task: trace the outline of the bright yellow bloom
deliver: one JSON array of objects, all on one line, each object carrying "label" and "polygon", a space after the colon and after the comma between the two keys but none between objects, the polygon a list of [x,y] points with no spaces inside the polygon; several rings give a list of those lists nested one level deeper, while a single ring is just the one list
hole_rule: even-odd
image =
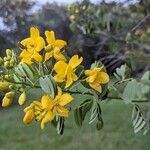
[{"label": "bright yellow bloom", "polygon": [[4,91],[8,90],[8,89],[11,84],[9,82],[5,81],[0,81],[0,91]]},{"label": "bright yellow bloom", "polygon": [[53,99],[47,95],[44,95],[41,100],[41,102],[37,101],[35,101],[28,107],[24,110],[26,113],[24,119],[23,119],[26,124],[31,122],[33,119],[34,117],[37,121],[41,121],[41,128],[43,129],[46,123],[53,120],[56,115],[66,117],[68,116],[69,111],[65,106],[73,100],[73,98],[70,94],[66,93],[63,94],[61,88],[58,87],[58,93],[54,99]]},{"label": "bright yellow bloom", "polygon": [[19,97],[18,101],[19,105],[23,105],[25,103],[26,99],[26,95],[25,90]]},{"label": "bright yellow bloom", "polygon": [[54,65],[54,69],[57,74],[54,76],[54,80],[57,82],[61,82],[60,83],[65,81],[66,83],[66,84],[65,88],[69,87],[73,82],[74,80],[75,82],[78,78],[75,73],[76,69],[76,68],[83,60],[82,56],[80,59],[78,55],[74,55],[70,60],[68,64],[63,61],[59,61]]},{"label": "bright yellow bloom", "polygon": [[88,82],[90,86],[91,87],[95,90],[101,93],[102,92],[102,88],[101,85],[104,84],[108,83],[109,81],[109,77],[107,73],[103,71],[102,70],[103,67],[99,68],[95,68],[91,70],[87,70],[85,71],[85,75],[89,76],[86,78],[86,82]]},{"label": "bright yellow bloom", "polygon": [[6,93],[2,101],[2,107],[6,107],[10,106],[13,100],[13,98],[15,94],[14,92],[10,92]]},{"label": "bright yellow bloom", "polygon": [[46,40],[48,44],[45,49],[46,51],[45,57],[45,61],[51,59],[49,58],[54,57],[57,61],[62,60],[62,61],[66,61],[66,60],[65,56],[61,53],[61,49],[64,48],[65,44],[66,46],[66,42],[63,40],[58,39],[57,41],[55,38],[55,33],[52,31],[47,31],[45,32],[46,38]]},{"label": "bright yellow bloom", "polygon": [[30,37],[25,39],[20,42],[20,43],[23,47],[22,50],[23,50],[20,55],[21,61],[28,64],[32,64],[34,60],[35,61],[40,62],[42,61],[42,57],[39,53],[45,46],[45,42],[43,38],[41,37],[38,29],[34,27],[31,27],[30,30]]}]

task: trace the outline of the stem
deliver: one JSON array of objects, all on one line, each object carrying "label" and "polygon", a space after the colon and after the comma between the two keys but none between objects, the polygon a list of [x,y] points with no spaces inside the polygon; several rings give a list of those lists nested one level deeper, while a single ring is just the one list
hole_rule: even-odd
[{"label": "stem", "polygon": [[77,91],[75,91],[63,90],[63,92],[68,92],[72,94],[86,94],[92,96],[93,96],[93,94],[88,92],[84,93]]},{"label": "stem", "polygon": [[127,78],[129,79],[125,79],[120,81],[115,82],[114,85],[121,84],[121,83],[133,80],[133,78]]},{"label": "stem", "polygon": [[[150,102],[150,100],[146,99],[140,100],[133,99],[132,102],[133,103],[141,103]],[[106,98],[118,100],[124,100],[122,98],[118,97],[108,97]]]},{"label": "stem", "polygon": [[33,87],[38,88],[39,88],[41,87],[33,84],[32,85],[32,86],[31,85],[31,84],[30,84],[23,82],[10,82],[12,83],[19,84],[23,84],[27,86]]}]

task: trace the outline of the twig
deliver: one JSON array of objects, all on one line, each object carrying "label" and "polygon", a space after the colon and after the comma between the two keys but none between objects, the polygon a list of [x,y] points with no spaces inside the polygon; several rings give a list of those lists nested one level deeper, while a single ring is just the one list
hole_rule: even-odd
[{"label": "twig", "polygon": [[150,14],[149,14],[146,16],[134,26],[131,30],[131,32],[133,32],[144,22],[150,17]]}]

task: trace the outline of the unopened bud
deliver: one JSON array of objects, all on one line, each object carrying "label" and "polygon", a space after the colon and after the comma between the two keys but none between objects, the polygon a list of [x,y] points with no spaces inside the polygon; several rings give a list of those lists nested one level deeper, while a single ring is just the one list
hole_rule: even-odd
[{"label": "unopened bud", "polygon": [[23,119],[23,121],[26,125],[27,124],[31,123],[34,118],[34,113],[33,109],[31,109],[27,111]]},{"label": "unopened bud", "polygon": [[14,92],[9,92],[7,93],[6,93],[2,101],[2,107],[6,107],[10,106],[13,100],[14,94]]},{"label": "unopened bud", "polygon": [[25,90],[19,97],[18,101],[19,105],[23,105],[25,103],[26,99],[26,95]]},{"label": "unopened bud", "polygon": [[6,55],[12,57],[12,50],[8,49],[6,49]]},{"label": "unopened bud", "polygon": [[1,82],[3,81],[0,81],[0,91],[4,91],[8,90],[8,89],[10,85],[10,83],[5,81]]}]

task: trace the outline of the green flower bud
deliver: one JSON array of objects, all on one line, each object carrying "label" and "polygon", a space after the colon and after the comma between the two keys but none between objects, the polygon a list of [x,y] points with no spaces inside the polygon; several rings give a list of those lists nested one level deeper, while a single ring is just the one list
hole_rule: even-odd
[{"label": "green flower bud", "polygon": [[12,57],[12,50],[8,49],[6,49],[6,55]]},{"label": "green flower bud", "polygon": [[15,62],[12,58],[10,61],[10,66],[13,66]]},{"label": "green flower bud", "polygon": [[5,75],[4,77],[7,81],[8,80],[10,79],[9,76],[9,75]]},{"label": "green flower bud", "polygon": [[5,67],[8,68],[10,67],[10,65],[9,61],[5,61],[4,64]]},{"label": "green flower bud", "polygon": [[9,84],[9,89],[14,89],[15,86],[12,84],[10,86]]},{"label": "green flower bud", "polygon": [[4,64],[3,63],[3,60],[0,56],[0,65]]}]

